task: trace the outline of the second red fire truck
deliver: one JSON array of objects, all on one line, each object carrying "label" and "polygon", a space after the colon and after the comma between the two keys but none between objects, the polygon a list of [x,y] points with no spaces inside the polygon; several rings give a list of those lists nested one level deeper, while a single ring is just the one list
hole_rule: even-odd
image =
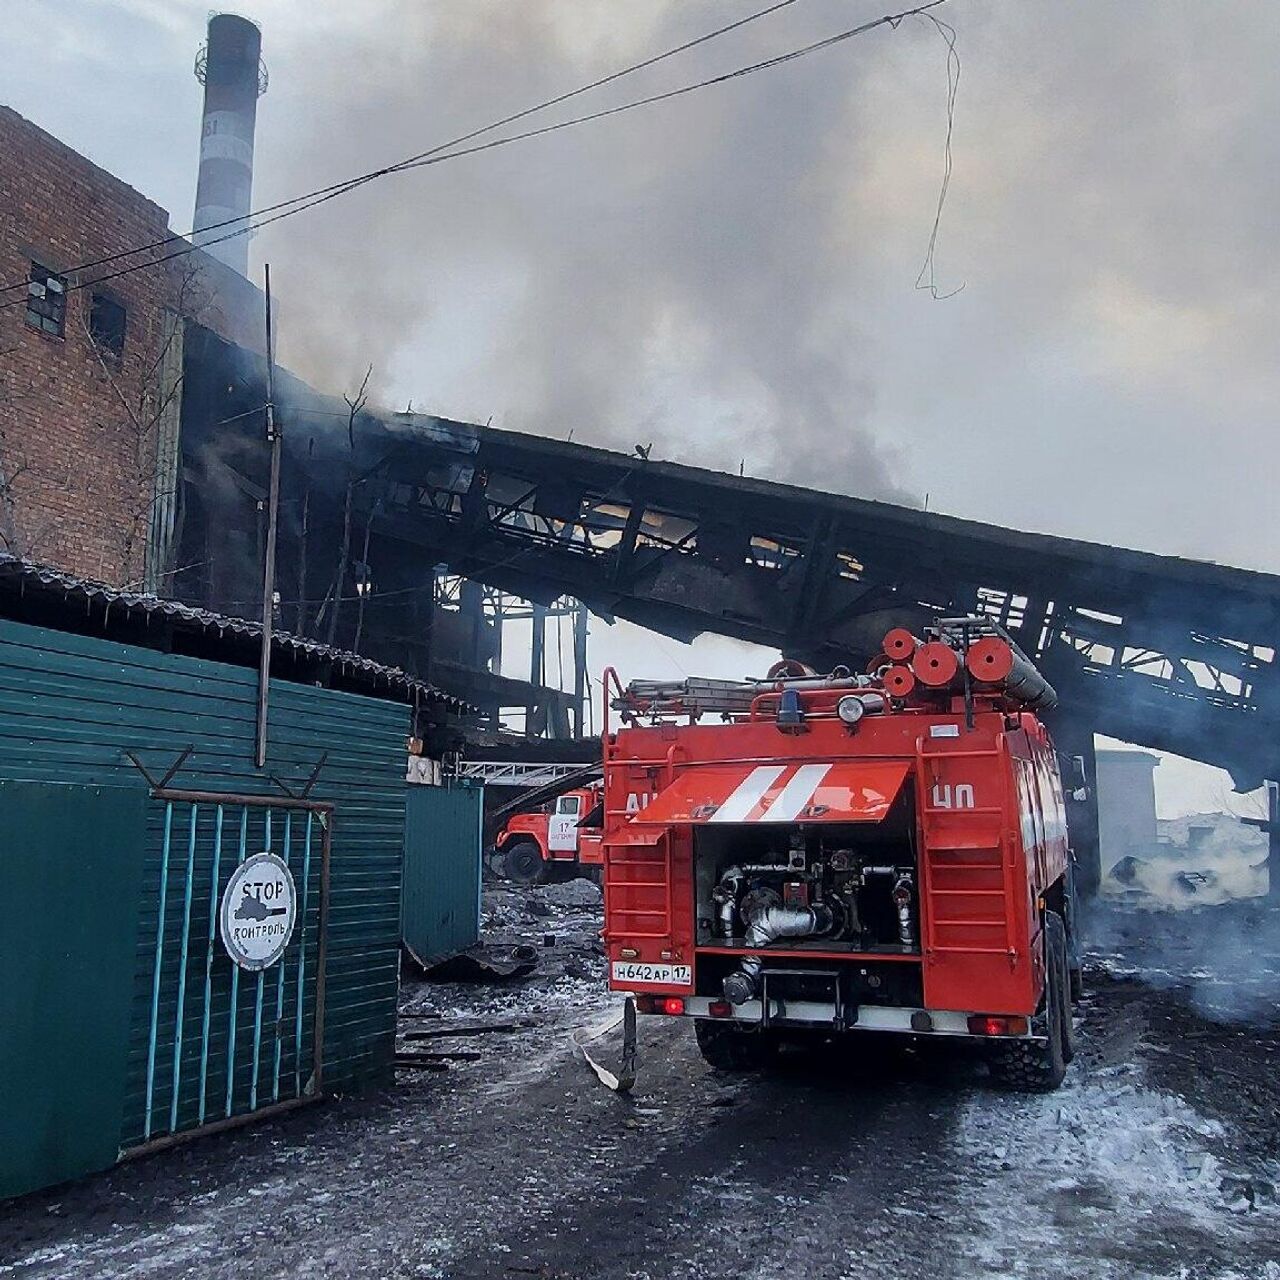
[{"label": "second red fire truck", "polygon": [[982,617],[941,620],[922,638],[895,629],[867,674],[819,674],[785,663],[760,682],[634,682],[624,690],[610,672],[611,707],[623,723],[604,739],[605,940],[611,986],[636,995],[640,1013],[693,1018],[701,1053],[717,1068],[742,1069],[764,1064],[785,1040],[886,1032],[918,1037],[963,1037],[986,1044],[993,1076],[1012,1088],[1056,1089],[1073,1054],[1072,999],[1078,988],[1071,864],[1062,785],[1053,746],[1038,713],[1056,702],[1054,691],[1006,634]]},{"label": "second red fire truck", "polygon": [[602,857],[599,826],[603,795],[603,783],[594,782],[586,786],[565,791],[548,803],[531,811],[517,813],[507,819],[495,837],[494,848],[501,872],[507,879],[520,884],[537,884],[558,876],[588,875],[598,878]]}]

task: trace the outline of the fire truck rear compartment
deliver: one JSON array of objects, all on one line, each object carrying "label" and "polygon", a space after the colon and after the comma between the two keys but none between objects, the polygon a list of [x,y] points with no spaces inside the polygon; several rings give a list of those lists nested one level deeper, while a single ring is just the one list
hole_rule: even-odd
[{"label": "fire truck rear compartment", "polygon": [[[902,962],[901,957],[918,955],[920,934],[912,788],[905,786],[882,822],[779,824],[750,823],[701,826],[694,833],[699,995],[721,996],[736,1005],[758,998],[766,982],[771,997],[851,1003],[920,1004],[919,966]],[[838,962],[839,969],[803,963],[804,952],[859,954],[860,963]],[[879,954],[896,957],[892,962],[876,962],[868,957]],[[776,962],[768,959],[771,950],[780,953]],[[839,973],[838,992],[832,974]]]}]

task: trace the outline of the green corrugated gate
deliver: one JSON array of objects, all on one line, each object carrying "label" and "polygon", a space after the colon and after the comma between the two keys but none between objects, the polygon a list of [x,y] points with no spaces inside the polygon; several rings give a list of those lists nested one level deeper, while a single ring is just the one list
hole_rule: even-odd
[{"label": "green corrugated gate", "polygon": [[[145,1072],[135,1070],[129,1080],[123,1144],[129,1147],[207,1125],[217,1125],[282,1104],[288,1105],[320,1093],[323,1055],[315,1030],[322,1029],[326,972],[327,875],[333,811],[327,806],[264,797],[240,799],[225,794],[218,802],[160,791],[151,802],[164,808],[160,885],[163,927],[158,913],[154,938],[143,939],[151,951]],[[218,908],[237,868],[256,853],[276,853],[290,870],[296,888],[296,916],[292,934],[281,959],[266,970],[247,973],[231,962],[220,941]]]},{"label": "green corrugated gate", "polygon": [[405,947],[418,963],[425,966],[466,949],[479,939],[483,788],[457,783],[448,787],[410,786],[406,816],[402,916]]},{"label": "green corrugated gate", "polygon": [[[400,894],[406,799],[404,765],[411,710],[404,704],[273,679],[267,772],[252,768],[257,674],[245,668],[0,620],[0,779],[58,784],[65,789],[122,788],[144,814],[145,836],[120,849],[99,822],[68,804],[66,824],[20,847],[6,836],[0,849],[4,885],[21,886],[53,848],[95,849],[102,843],[128,864],[109,910],[118,923],[91,983],[48,1006],[46,1034],[20,1049],[53,1069],[54,1047],[75,1039],[109,966],[113,983],[128,969],[127,1041],[122,1084],[110,1085],[104,1068],[99,1091],[124,1090],[105,1110],[119,1118],[112,1155],[170,1130],[175,1055],[179,1065],[178,1129],[197,1124],[202,1097],[207,1121],[218,1118],[218,1085],[225,1086],[232,963],[217,942],[209,969],[210,1000],[204,1000],[216,804],[200,805],[188,901],[190,807],[158,801],[123,752],[131,751],[158,777],[190,746],[171,787],[262,798],[251,808],[247,853],[283,848],[283,814],[275,808],[272,836],[266,835],[264,802],[285,796],[268,772],[298,792],[324,756],[312,797],[332,807],[331,894],[327,932],[327,981],[322,1053],[326,1089],[344,1089],[387,1070],[393,1053],[400,938]],[[276,1043],[281,1045],[281,1097],[290,1096],[311,1061],[306,1044],[313,1014],[304,1008],[303,1055],[297,1062],[295,961],[300,939],[290,944],[281,1018],[276,1017],[279,989],[264,992],[265,1056],[258,1089],[273,1094]],[[9,1193],[103,1166],[105,1148],[101,1142],[48,1172],[28,1169],[4,1182]],[[85,875],[68,879],[69,909],[90,911],[101,895],[87,862]],[[252,994],[237,1003],[237,1056],[256,1010],[256,978],[248,978]],[[199,1087],[205,1009],[211,1023],[205,1089]],[[223,823],[239,819],[239,802],[227,798]],[[183,919],[189,921],[186,970],[181,967]],[[236,1056],[237,1092],[249,1078]],[[236,1092],[231,1110],[241,1112],[250,1099]],[[294,825],[292,858],[301,857],[300,833]],[[158,934],[161,956],[159,1000],[155,982]],[[166,813],[171,846],[164,877]],[[159,928],[161,885],[166,898],[163,930]],[[185,971],[182,1018],[176,1015]],[[240,854],[238,839],[223,851]]]}]

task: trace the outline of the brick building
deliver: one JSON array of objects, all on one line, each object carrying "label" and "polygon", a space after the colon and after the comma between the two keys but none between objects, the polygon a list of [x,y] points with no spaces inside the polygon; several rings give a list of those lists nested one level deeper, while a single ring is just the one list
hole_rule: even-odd
[{"label": "brick building", "polygon": [[244,347],[261,349],[262,308],[259,291],[236,273],[199,250],[110,280],[118,267],[142,262],[146,255],[76,271],[78,266],[170,237],[168,212],[7,107],[0,106],[0,283],[10,287],[0,297],[0,548],[111,584],[142,586],[165,594],[174,537],[184,344],[187,327],[194,322]]},{"label": "brick building", "polygon": [[[167,211],[7,107],[0,106],[0,549],[80,577],[145,591],[224,613],[256,616],[260,608],[269,459],[263,432],[265,389],[263,295],[235,270],[171,233]],[[330,399],[278,368],[275,391],[284,438],[277,571],[280,626],[435,677],[485,710],[491,727],[498,724],[500,707],[525,708],[528,731],[568,733],[570,694],[501,674],[498,602],[486,614],[485,587],[458,582],[455,597],[438,594],[418,551],[376,531],[354,471],[356,453],[407,429],[368,410],[349,416],[349,404]],[[167,240],[165,247],[112,262],[113,256]],[[145,267],[111,279],[123,266]]]}]

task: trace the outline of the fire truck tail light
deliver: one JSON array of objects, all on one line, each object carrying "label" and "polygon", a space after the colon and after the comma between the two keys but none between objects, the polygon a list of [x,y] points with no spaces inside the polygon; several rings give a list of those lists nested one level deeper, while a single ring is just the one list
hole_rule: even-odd
[{"label": "fire truck tail light", "polygon": [[710,1003],[708,1007],[708,1012],[711,1017],[719,1018],[732,1017],[733,1007],[729,1001],[717,1000]]},{"label": "fire truck tail light", "polygon": [[656,1012],[657,999],[654,996],[641,994],[635,997],[635,1003],[637,1012],[647,1014]]},{"label": "fire truck tail light", "polygon": [[1027,1018],[1017,1016],[973,1015],[968,1018],[968,1027],[971,1034],[987,1036],[1017,1036],[1026,1034],[1028,1027]]},{"label": "fire truck tail light", "polygon": [[661,1002],[661,1006],[662,1012],[668,1015],[682,1015],[685,1011],[685,1002],[683,998],[679,997],[666,997]]}]

